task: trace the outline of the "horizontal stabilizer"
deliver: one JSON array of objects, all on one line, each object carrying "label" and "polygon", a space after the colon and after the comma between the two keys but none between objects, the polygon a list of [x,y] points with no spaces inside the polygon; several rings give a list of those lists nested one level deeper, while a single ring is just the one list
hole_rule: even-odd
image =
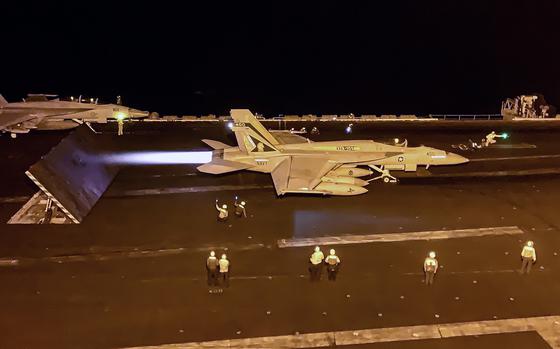
[{"label": "horizontal stabilizer", "polygon": [[212,161],[201,166],[197,167],[197,170],[204,173],[215,174],[220,174],[242,170],[243,170],[248,168],[252,166],[244,163],[236,162],[220,159],[213,159]]},{"label": "horizontal stabilizer", "polygon": [[220,150],[224,149],[231,148],[231,146],[218,141],[206,139],[202,139],[202,143],[203,142],[212,148],[216,150]]}]

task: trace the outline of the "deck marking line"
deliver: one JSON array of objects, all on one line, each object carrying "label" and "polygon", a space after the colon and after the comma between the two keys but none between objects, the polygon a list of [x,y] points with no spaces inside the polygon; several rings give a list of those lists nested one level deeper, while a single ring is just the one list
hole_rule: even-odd
[{"label": "deck marking line", "polygon": [[468,160],[471,162],[492,161],[497,161],[516,160],[537,159],[556,158],[560,158],[560,154],[550,154],[548,155],[540,155],[518,156],[505,157],[487,158],[472,158]]},{"label": "deck marking line", "polygon": [[327,332],[309,333],[303,334],[233,339],[199,342],[194,342],[133,347],[127,349],[163,349],[180,348],[184,349],[205,348],[308,348],[327,347],[336,344],[337,346],[418,340],[450,338],[468,336],[536,331],[553,349],[560,349],[560,316],[544,316],[539,317],[476,321],[468,322],[383,328]]},{"label": "deck marking line", "polygon": [[393,233],[380,234],[358,235],[327,236],[314,238],[305,238],[283,239],[277,241],[278,248],[311,246],[320,245],[355,244],[381,242],[394,242],[418,240],[434,240],[439,239],[462,238],[476,237],[498,235],[510,235],[523,234],[523,232],[518,226],[508,226],[504,227],[496,227],[469,229],[428,231],[417,232]]}]

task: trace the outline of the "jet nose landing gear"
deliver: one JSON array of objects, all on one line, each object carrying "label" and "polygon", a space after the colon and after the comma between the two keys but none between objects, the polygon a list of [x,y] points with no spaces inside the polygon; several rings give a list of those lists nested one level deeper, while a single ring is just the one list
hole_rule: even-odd
[{"label": "jet nose landing gear", "polygon": [[398,179],[390,174],[389,170],[385,169],[383,165],[379,166],[371,165],[368,166],[379,173],[379,175],[378,176],[373,178],[369,180],[366,180],[369,182],[381,179],[384,183],[391,183],[395,184],[398,183]]}]

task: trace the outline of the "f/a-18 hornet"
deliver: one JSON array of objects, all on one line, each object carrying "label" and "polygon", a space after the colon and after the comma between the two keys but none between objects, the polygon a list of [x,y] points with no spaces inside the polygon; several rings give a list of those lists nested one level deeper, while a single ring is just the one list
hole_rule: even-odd
[{"label": "f/a-18 hornet", "polygon": [[[220,142],[206,139],[201,140],[214,149],[212,161],[196,168],[203,173],[219,174],[242,170],[247,170],[271,174],[277,195],[289,193],[302,193],[332,195],[357,195],[367,192],[366,185],[370,182],[359,178],[373,174],[373,170],[380,175],[370,180],[382,180],[387,183],[396,182],[396,178],[390,174],[390,170],[416,171],[419,166],[454,165],[470,161],[462,156],[426,146],[410,147],[403,145],[390,145],[369,140],[354,140],[313,142],[300,136],[292,135],[285,140],[281,137],[275,137],[271,132],[267,131],[248,109],[235,109],[230,111],[234,122],[232,128],[239,146],[233,147]],[[299,138],[304,141],[294,141],[294,137]],[[361,168],[357,166],[365,166],[371,169]]]},{"label": "f/a-18 hornet", "polygon": [[148,112],[137,110],[116,104],[98,104],[96,100],[79,98],[68,101],[61,101],[56,95],[30,94],[24,101],[9,103],[0,95],[0,133],[9,132],[13,138],[22,133],[28,133],[31,129],[44,130],[59,130],[73,128],[84,122],[106,123],[108,119],[142,118],[148,116]]}]

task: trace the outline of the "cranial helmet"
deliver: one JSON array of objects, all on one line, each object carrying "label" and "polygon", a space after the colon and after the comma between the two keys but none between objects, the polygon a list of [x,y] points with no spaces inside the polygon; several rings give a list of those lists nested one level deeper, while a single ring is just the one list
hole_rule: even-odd
[{"label": "cranial helmet", "polygon": [[429,253],[429,257],[431,258],[435,258],[436,257],[436,253],[432,251],[430,252]]},{"label": "cranial helmet", "polygon": [[227,209],[227,205],[225,204],[223,204],[222,207],[223,209]]},{"label": "cranial helmet", "polygon": [[335,249],[331,249],[330,251],[330,255],[335,255]]},{"label": "cranial helmet", "polygon": [[244,206],[245,205],[245,201],[241,201],[241,205]]}]

